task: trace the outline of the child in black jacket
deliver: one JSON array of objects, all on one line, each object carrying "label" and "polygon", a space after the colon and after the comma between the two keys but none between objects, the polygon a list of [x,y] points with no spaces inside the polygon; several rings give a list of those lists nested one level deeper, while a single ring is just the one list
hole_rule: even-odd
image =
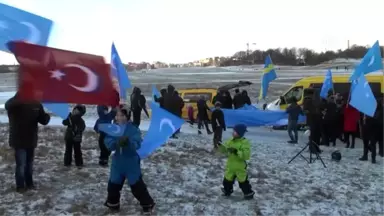
[{"label": "child in black jacket", "polygon": [[70,166],[72,161],[72,148],[74,151],[75,164],[80,169],[83,165],[83,161],[81,149],[81,145],[83,132],[86,127],[84,120],[82,118],[86,111],[85,105],[76,105],[71,113],[69,114],[67,119],[63,120],[62,124],[67,127],[65,134],[65,143],[64,166]]},{"label": "child in black jacket", "polygon": [[216,102],[215,105],[215,110],[212,112],[211,123],[214,134],[213,139],[214,148],[217,148],[220,143],[221,145],[222,139],[222,132],[226,130],[226,127],[224,118],[224,114],[222,110],[221,109],[221,104],[220,102]]}]

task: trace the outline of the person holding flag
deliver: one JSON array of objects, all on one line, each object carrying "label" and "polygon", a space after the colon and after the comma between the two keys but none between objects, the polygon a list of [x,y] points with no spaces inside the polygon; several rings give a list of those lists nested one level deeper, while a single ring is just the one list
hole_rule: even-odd
[{"label": "person holding flag", "polygon": [[140,203],[145,214],[150,214],[155,205],[155,203],[149,193],[147,187],[142,178],[142,173],[140,163],[140,157],[136,151],[141,147],[142,140],[140,131],[136,125],[129,121],[129,111],[122,106],[117,110],[115,121],[115,130],[112,126],[105,138],[105,144],[109,151],[115,151],[112,158],[112,162],[110,170],[110,176],[108,184],[108,196],[104,205],[111,209],[116,211],[120,209],[120,192],[124,184],[125,180],[127,180],[133,195]]}]

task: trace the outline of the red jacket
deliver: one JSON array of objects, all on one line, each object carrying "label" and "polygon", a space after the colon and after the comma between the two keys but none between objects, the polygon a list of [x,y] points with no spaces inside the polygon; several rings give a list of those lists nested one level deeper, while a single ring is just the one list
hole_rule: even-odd
[{"label": "red jacket", "polygon": [[349,105],[348,105],[344,107],[344,132],[357,132],[358,130],[358,123],[360,116],[360,114],[358,110],[357,110],[353,107]]}]

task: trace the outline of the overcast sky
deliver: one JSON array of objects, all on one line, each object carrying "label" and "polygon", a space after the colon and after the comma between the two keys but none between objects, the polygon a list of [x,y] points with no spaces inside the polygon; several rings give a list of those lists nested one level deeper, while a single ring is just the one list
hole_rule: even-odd
[{"label": "overcast sky", "polygon": [[[48,46],[64,49],[103,55],[109,63],[111,42],[114,41],[123,62],[153,61],[157,60],[166,62],[183,63],[207,57],[220,56],[229,56],[240,50],[246,50],[246,42],[255,43],[250,49],[263,49],[283,47],[307,47],[317,51],[345,49],[349,39],[351,44],[371,45],[378,39],[384,46],[384,0],[264,0],[59,0],[0,0],[2,2],[40,15],[53,20],[55,24]],[[5,53],[0,53],[0,63],[15,63],[14,57]]]}]

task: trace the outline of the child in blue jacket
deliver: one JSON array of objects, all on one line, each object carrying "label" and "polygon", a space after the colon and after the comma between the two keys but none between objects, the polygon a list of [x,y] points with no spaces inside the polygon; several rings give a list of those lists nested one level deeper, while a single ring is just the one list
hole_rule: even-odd
[{"label": "child in blue jacket", "polygon": [[98,125],[104,123],[111,123],[114,118],[115,118],[116,114],[116,110],[115,108],[108,112],[108,108],[107,106],[99,105],[97,108],[98,118],[94,126],[94,130],[98,133],[99,133],[99,137],[98,142],[100,151],[99,164],[99,165],[103,166],[107,166],[108,164],[108,160],[111,152],[107,149],[104,143],[105,133],[98,130]]},{"label": "child in blue jacket", "polygon": [[126,125],[123,137],[114,137],[106,135],[104,142],[109,151],[115,151],[112,157],[112,162],[110,170],[110,178],[108,184],[108,196],[105,205],[112,210],[119,210],[120,206],[120,193],[126,178],[131,189],[131,191],[134,196],[140,203],[145,214],[150,214],[155,204],[147,189],[147,187],[142,178],[140,159],[137,151],[141,146],[142,139],[140,130],[129,121],[129,112],[125,109],[119,109],[115,119],[115,123],[121,125]]}]

